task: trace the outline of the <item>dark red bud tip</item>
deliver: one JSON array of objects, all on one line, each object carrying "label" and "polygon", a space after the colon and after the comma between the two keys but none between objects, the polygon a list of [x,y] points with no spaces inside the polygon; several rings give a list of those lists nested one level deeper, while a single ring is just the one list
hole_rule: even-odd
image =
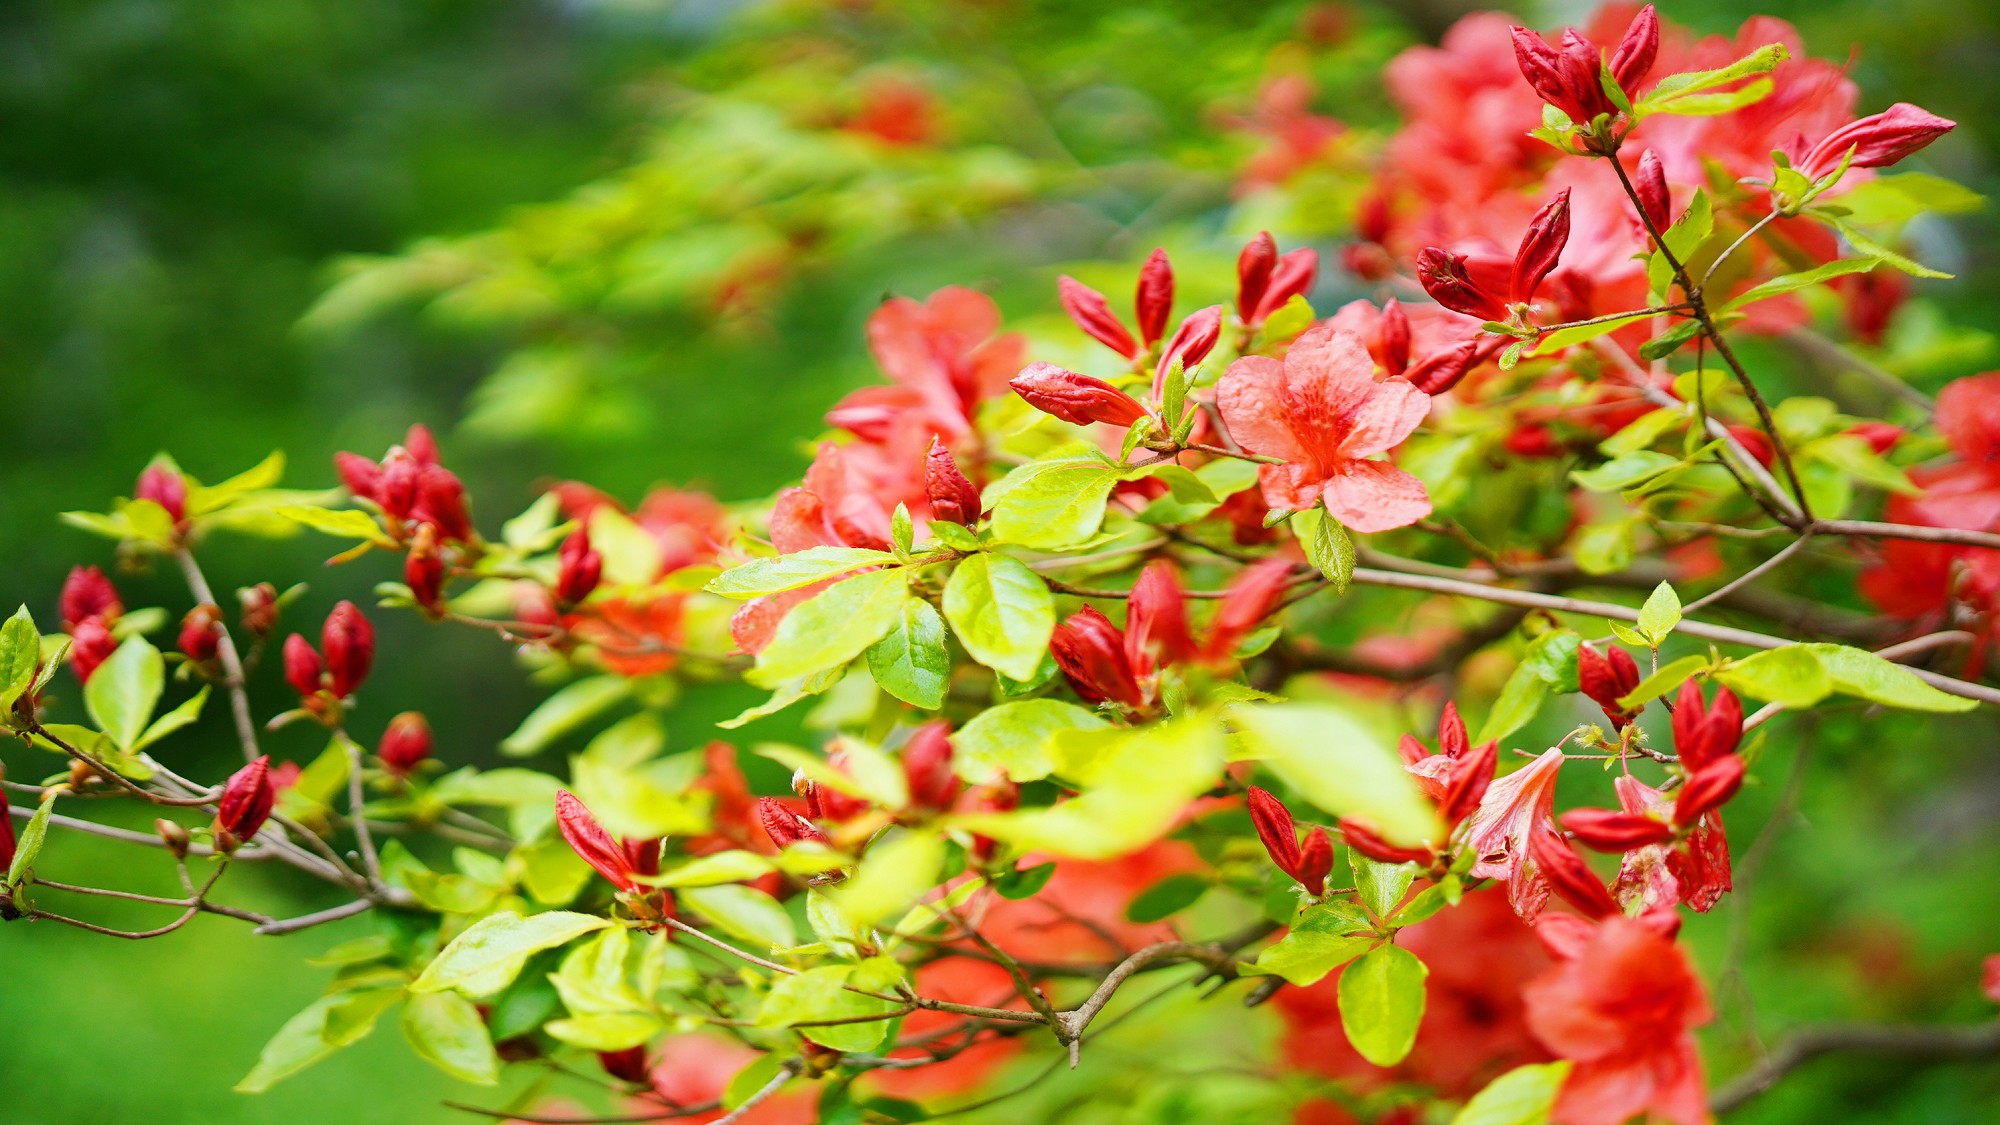
[{"label": "dark red bud tip", "polygon": [[1131,666],[1122,633],[1094,608],[1086,607],[1061,623],[1052,634],[1050,648],[1058,667],[1080,697],[1091,703],[1116,702],[1132,709],[1144,709],[1146,697]]},{"label": "dark red bud tip", "polygon": [[282,652],[285,678],[290,686],[304,698],[311,697],[321,690],[324,667],[320,655],[302,635],[292,634],[285,641]]},{"label": "dark red bud tip", "polygon": [[1663,165],[1655,150],[1649,149],[1642,155],[1633,178],[1635,190],[1643,216],[1653,230],[1664,233],[1672,224],[1672,210],[1670,189],[1665,178]]},{"label": "dark red bud tip", "polygon": [[564,539],[559,552],[559,572],[554,594],[558,602],[565,605],[574,605],[586,599],[600,584],[602,575],[602,555],[593,548],[587,528],[580,528]]},{"label": "dark red bud tip", "polygon": [[1445,308],[1486,321],[1504,320],[1507,315],[1505,303],[1501,296],[1485,289],[1470,276],[1464,256],[1451,254],[1441,248],[1428,247],[1419,252],[1416,264],[1419,281],[1430,296]]},{"label": "dark red bud tip", "polygon": [[1038,362],[1030,364],[1009,383],[1010,387],[1037,409],[1075,425],[1088,425],[1097,421],[1125,428],[1146,417],[1145,408],[1135,399],[1102,380],[1070,371],[1050,363]]},{"label": "dark red bud tip", "polygon": [[1673,838],[1673,828],[1664,822],[1645,815],[1596,808],[1579,808],[1564,813],[1558,818],[1565,829],[1571,832],[1579,843],[1601,852],[1620,853],[1651,845],[1664,843]]},{"label": "dark red bud tip", "polygon": [[1392,297],[1383,306],[1380,330],[1380,342],[1384,367],[1390,376],[1402,376],[1408,368],[1412,338],[1412,327],[1407,313],[1399,301]]},{"label": "dark red bud tip", "polygon": [[949,810],[962,784],[953,769],[953,751],[949,725],[941,720],[919,726],[902,749],[901,758],[912,806],[935,812]]},{"label": "dark red bud tip", "polygon": [[1634,98],[1640,84],[1650,72],[1656,59],[1660,37],[1660,24],[1653,4],[1644,6],[1634,18],[1608,63],[1608,68],[1630,101]]},{"label": "dark red bud tip", "polygon": [[1251,786],[1247,791],[1246,802],[1256,833],[1274,864],[1282,871],[1296,879],[1301,869],[1302,852],[1294,819],[1288,808],[1277,797],[1261,787]]},{"label": "dark red bud tip", "polygon": [[1239,283],[1236,304],[1239,319],[1249,324],[1258,311],[1278,258],[1275,242],[1268,232],[1261,232],[1245,246],[1239,257],[1237,267]]},{"label": "dark red bud tip", "polygon": [[225,784],[218,804],[215,825],[216,846],[221,850],[231,851],[253,838],[269,817],[275,804],[275,791],[270,781],[268,756],[261,756],[231,776]]},{"label": "dark red bud tip", "polygon": [[981,512],[979,491],[959,468],[951,452],[940,439],[934,437],[926,455],[924,481],[934,518],[968,527],[976,526]]},{"label": "dark red bud tip", "polygon": [[1517,249],[1510,284],[1510,301],[1523,304],[1532,300],[1541,282],[1556,266],[1570,235],[1570,190],[1565,188],[1533,217]]},{"label": "dark red bud tip", "polygon": [[1440,812],[1447,826],[1454,827],[1476,811],[1494,776],[1497,766],[1497,741],[1489,741],[1464,753],[1453,761],[1447,772],[1445,790],[1439,802]]},{"label": "dark red bud tip", "polygon": [[1148,348],[1159,340],[1170,317],[1174,294],[1174,275],[1164,248],[1155,248],[1142,267],[1137,282],[1135,297],[1135,312],[1142,340]]},{"label": "dark red bud tip", "polygon": [[266,582],[238,590],[238,597],[242,608],[241,623],[246,630],[258,637],[265,637],[275,628],[279,618],[278,594],[272,583]]},{"label": "dark red bud tip", "polygon": [[633,891],[639,888],[634,878],[635,871],[625,850],[615,842],[597,819],[581,801],[567,791],[559,790],[556,796],[557,826],[568,845],[596,871],[622,890]]},{"label": "dark red bud tip", "polygon": [[645,1046],[635,1046],[617,1051],[599,1052],[597,1057],[603,1070],[610,1076],[632,1084],[651,1086],[651,1079]]},{"label": "dark red bud tip", "polygon": [[1344,840],[1353,851],[1379,862],[1395,864],[1411,862],[1428,864],[1434,857],[1432,849],[1404,847],[1392,844],[1366,823],[1350,818],[1342,818],[1337,825]]},{"label": "dark red bud tip", "polygon": [[415,602],[435,616],[443,613],[444,601],[445,565],[442,556],[432,547],[427,545],[419,549],[413,549],[406,555],[404,570],[405,581]]},{"label": "dark red bud tip", "polygon": [[135,487],[134,500],[151,500],[165,510],[176,525],[186,519],[187,487],[185,478],[176,470],[166,464],[154,464],[142,472]]},{"label": "dark red bud tip", "polygon": [[59,599],[59,609],[65,624],[72,627],[93,617],[103,618],[107,622],[114,621],[122,615],[123,609],[119,595],[109,578],[98,567],[94,566],[73,568],[65,580]]},{"label": "dark red bud tip", "polygon": [[440,452],[431,430],[422,423],[415,423],[408,428],[403,444],[404,450],[421,465],[434,465],[440,463]]},{"label": "dark red bud tip", "polygon": [[802,842],[829,843],[829,838],[823,830],[776,798],[764,797],[758,799],[758,817],[763,828],[772,841],[781,848]]},{"label": "dark red bud tip", "polygon": [[1544,827],[1532,833],[1530,839],[1530,857],[1557,895],[1591,918],[1603,918],[1620,914],[1619,907],[1610,892],[1591,870],[1580,855],[1553,829]]},{"label": "dark red bud tip", "polygon": [[428,758],[432,750],[432,733],[425,718],[420,712],[402,712],[391,720],[381,740],[378,752],[384,766],[390,773],[398,777],[405,777],[420,763]]},{"label": "dark red bud tip", "polygon": [[1589,645],[1582,645],[1578,651],[1579,690],[1602,708],[1608,720],[1620,729],[1634,720],[1644,706],[1625,711],[1617,701],[1637,686],[1641,678],[1635,661],[1627,652],[1615,646],[1608,646],[1608,653],[1601,653]]},{"label": "dark red bud tip", "polygon": [[180,652],[194,664],[205,664],[215,659],[220,643],[221,612],[214,605],[200,605],[189,611],[184,617],[177,641]]},{"label": "dark red bud tip", "polygon": [[1317,897],[1325,894],[1327,877],[1331,871],[1334,859],[1333,844],[1324,829],[1315,827],[1307,835],[1300,849],[1301,853],[1296,877],[1301,886],[1312,896]]},{"label": "dark red bud tip", "polygon": [[1694,825],[1706,814],[1729,801],[1742,786],[1746,769],[1743,759],[1736,754],[1725,754],[1693,773],[1680,790],[1675,803],[1674,821],[1684,827]]},{"label": "dark red bud tip", "polygon": [[331,681],[331,688],[336,698],[344,699],[352,695],[366,678],[372,665],[374,638],[372,626],[358,608],[348,600],[336,604],[323,626],[322,647]]},{"label": "dark red bud tip", "polygon": [[1144,349],[1111,311],[1103,294],[1065,275],[1058,278],[1059,301],[1068,315],[1084,332],[1124,358],[1135,359],[1144,354]]},{"label": "dark red bud tip", "polygon": [[17,844],[9,803],[4,792],[0,790],[0,871],[5,871],[11,866],[16,854]]}]

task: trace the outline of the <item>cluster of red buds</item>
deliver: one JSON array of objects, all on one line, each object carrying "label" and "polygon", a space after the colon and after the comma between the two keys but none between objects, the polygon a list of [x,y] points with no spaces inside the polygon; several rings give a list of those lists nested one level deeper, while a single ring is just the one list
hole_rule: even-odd
[{"label": "cluster of red buds", "polygon": [[1171,314],[1175,283],[1172,267],[1163,249],[1156,248],[1139,271],[1133,310],[1139,334],[1137,340],[1111,309],[1107,299],[1102,293],[1066,275],[1058,279],[1059,300],[1065,310],[1084,332],[1122,357],[1137,364],[1160,341]]},{"label": "cluster of red buds", "polygon": [[[937,720],[920,725],[910,734],[899,754],[909,801],[905,808],[893,811],[903,819],[919,820],[950,810],[963,787],[952,766],[954,754],[948,722]],[[803,818],[780,801],[771,809],[760,809],[760,821],[779,847],[811,836],[793,836],[801,821],[819,831],[819,824],[842,825],[869,812],[872,807],[868,800],[814,780],[801,773],[794,776],[793,789],[804,804]],[[848,759],[845,749],[836,748],[826,757],[830,767],[844,773]],[[824,833],[815,839],[825,842]]]},{"label": "cluster of red buds", "polygon": [[302,707],[323,720],[338,721],[338,705],[352,696],[365,679],[371,667],[374,648],[373,626],[353,603],[342,600],[330,612],[323,625],[320,647],[317,651],[302,634],[288,636],[282,651],[285,679],[300,696]]},{"label": "cluster of red buds", "polygon": [[1558,46],[1549,44],[1539,33],[1518,25],[1512,28],[1514,50],[1521,72],[1541,100],[1563,112],[1576,126],[1587,131],[1593,151],[1610,151],[1611,139],[1596,132],[1596,119],[1619,112],[1605,85],[1606,74],[1630,101],[1653,66],[1659,46],[1660,25],[1653,6],[1648,4],[1635,17],[1607,62],[1600,46],[1573,30],[1564,30]]},{"label": "cluster of red buds", "polygon": [[1455,254],[1438,247],[1428,247],[1420,252],[1416,263],[1419,280],[1427,292],[1445,308],[1494,323],[1524,316],[1543,280],[1556,266],[1570,235],[1569,189],[1565,189],[1533,216],[1510,264],[1495,256]]},{"label": "cluster of red buds", "polygon": [[1644,709],[1643,704],[1627,710],[1618,702],[1637,687],[1642,678],[1636,661],[1622,648],[1609,645],[1603,654],[1587,643],[1578,648],[1578,669],[1579,691],[1601,707],[1608,721],[1620,729],[1630,725]]},{"label": "cluster of red buds", "polygon": [[135,485],[134,499],[153,502],[166,512],[177,533],[186,530],[188,491],[185,477],[170,465],[156,462],[142,472]]},{"label": "cluster of red buds", "polygon": [[268,756],[261,756],[234,773],[225,784],[217,808],[213,829],[215,848],[221,852],[232,852],[256,835],[274,810],[276,793],[270,778]]},{"label": "cluster of red buds", "polygon": [[124,609],[118,592],[108,577],[96,566],[72,568],[65,581],[59,599],[59,611],[66,629],[71,635],[70,664],[80,683],[86,683],[99,665],[115,651],[118,642],[111,631]]},{"label": "cluster of red buds", "polygon": [[1226,664],[1241,641],[1279,605],[1289,579],[1292,564],[1284,558],[1271,558],[1248,567],[1236,577],[1221,600],[1204,638],[1197,642],[1189,624],[1186,595],[1171,563],[1159,559],[1147,566],[1127,597],[1127,626],[1122,631],[1094,608],[1085,607],[1058,624],[1049,645],[1058,667],[1079,696],[1093,704],[1113,704],[1141,714],[1155,709],[1159,699],[1158,671],[1161,667],[1192,663],[1210,666]]},{"label": "cluster of red buds", "polygon": [[350,452],[337,452],[334,461],[337,472],[354,496],[375,506],[388,519],[390,533],[400,539],[413,533],[413,525],[429,524],[440,541],[470,544],[477,538],[469,517],[463,485],[458,477],[440,464],[438,447],[428,428],[420,424],[410,427],[403,444],[391,448],[380,463]]},{"label": "cluster of red buds", "polygon": [[552,593],[560,607],[570,607],[580,604],[598,587],[602,578],[603,559],[600,553],[593,548],[587,528],[580,528],[564,539],[558,551],[558,577]]},{"label": "cluster of red buds", "polygon": [[1294,297],[1308,294],[1318,278],[1318,253],[1313,248],[1300,248],[1280,255],[1269,232],[1260,232],[1240,253],[1237,264],[1238,284],[1236,307],[1239,321],[1245,328],[1253,330],[1262,326],[1269,316],[1285,306]]},{"label": "cluster of red buds", "polygon": [[[1417,737],[1405,734],[1399,742],[1398,751],[1407,771],[1416,778],[1425,795],[1436,804],[1447,841],[1478,809],[1497,771],[1498,743],[1494,740],[1472,747],[1467,729],[1454,704],[1447,702],[1440,721],[1439,748],[1435,755]],[[1338,826],[1345,842],[1356,852],[1383,863],[1418,863],[1433,869],[1443,860],[1443,852],[1436,846],[1407,847],[1391,843],[1366,822],[1344,816]]]},{"label": "cluster of red buds", "polygon": [[1283,802],[1266,790],[1252,785],[1247,792],[1247,805],[1256,831],[1273,863],[1315,898],[1324,895],[1326,879],[1331,870],[1334,856],[1331,841],[1323,828],[1313,827],[1301,843],[1293,816]]}]

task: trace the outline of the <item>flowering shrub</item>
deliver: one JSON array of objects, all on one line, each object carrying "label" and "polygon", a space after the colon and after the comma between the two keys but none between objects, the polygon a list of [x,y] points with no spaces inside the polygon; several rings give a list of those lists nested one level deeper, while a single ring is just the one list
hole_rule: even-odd
[{"label": "flowering shrub", "polygon": [[[1144,976],[1275,1005],[1284,1025],[1276,1103],[1302,1121],[1700,1122],[1782,1077],[1784,1053],[1711,1096],[1694,1039],[1713,1006],[1677,932],[1731,892],[1730,800],[1759,777],[1770,721],[1847,701],[1932,713],[1994,703],[1996,375],[1955,381],[1936,402],[1897,382],[1894,423],[1774,389],[1736,350],[1741,337],[1803,329],[1814,301],[1841,301],[1862,339],[1892,311],[1901,275],[1942,277],[1896,249],[1899,226],[1953,191],[1923,173],[1884,173],[1953,127],[1912,105],[1857,118],[1847,79],[1760,18],[1733,42],[1691,42],[1644,7],[1553,38],[1482,15],[1391,64],[1388,83],[1408,120],[1384,148],[1341,263],[1384,295],[1319,315],[1319,251],[1249,238],[1230,278],[1180,275],[1160,250],[1136,270],[1131,314],[1071,276],[1049,296],[1106,355],[1052,363],[972,288],[884,301],[866,328],[885,381],[839,400],[804,481],[760,505],[659,490],[632,509],[581,483],[558,484],[494,531],[422,425],[379,458],[340,454],[337,491],[283,490],[281,457],[211,485],[162,457],[110,511],[66,517],[115,541],[126,564],[177,567],[192,598],[170,652],[153,644],[169,614],[132,608],[97,565],[72,571],[47,636],[25,608],[0,630],[0,716],[67,768],[5,789],[22,804],[0,820],[1,914],[129,937],[160,937],[209,912],[279,935],[374,911],[380,934],[338,947],[327,994],[280,1028],[239,1088],[255,1093],[361,1038],[393,1008],[413,1049],[459,1079],[491,1085],[513,1063],[586,1070],[645,1121],[923,1121],[1039,1043],[1087,1071],[1092,1040],[1141,1009],[1126,990]],[[524,759],[590,731],[565,774],[444,762],[423,715],[369,716],[381,613],[486,631],[558,687],[499,749]],[[304,528],[347,542],[334,563],[391,566],[370,609],[343,601],[298,633],[299,588],[246,587],[226,611],[198,559],[235,535]],[[47,879],[68,830],[164,849],[186,897],[137,897],[179,914],[153,931],[119,931],[72,915],[56,895],[134,895]],[[276,862],[342,889],[346,905],[281,919],[222,903],[225,874],[241,862]],[[702,749],[664,752],[675,684],[739,679],[770,694]],[[1245,184],[1269,192],[1310,173],[1339,129],[1272,94],[1264,125],[1284,143],[1254,159]],[[794,772],[791,795],[755,795],[727,733],[808,701],[818,744],[746,747]],[[182,776],[166,745],[224,695],[245,764],[220,783]],[[887,84],[838,129],[921,147],[935,129],[922,89]],[[1832,617],[1767,581],[1807,554],[1883,611]],[[97,796],[159,805],[153,835],[54,811]],[[273,764],[259,744],[267,727],[320,725],[328,748],[312,762]],[[1573,694],[1602,712],[1549,744],[1520,745],[1532,722]],[[1990,1028],[1907,1029],[1899,1042],[1970,1054],[2000,1047]],[[296,698],[252,701],[245,669],[271,654]],[[1402,684],[1431,734],[1389,729],[1381,701]],[[534,1086],[493,1116],[533,1119]],[[1563,592],[1586,584],[1631,593],[1605,602]],[[169,672],[195,690],[162,712]],[[82,705],[57,700],[67,663]]]}]

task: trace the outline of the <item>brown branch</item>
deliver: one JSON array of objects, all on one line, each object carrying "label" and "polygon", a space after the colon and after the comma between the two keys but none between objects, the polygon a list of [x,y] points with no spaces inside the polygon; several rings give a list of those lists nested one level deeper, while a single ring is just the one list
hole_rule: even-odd
[{"label": "brown branch", "polygon": [[2000,1055],[2000,1021],[1978,1025],[1910,1026],[1854,1024],[1839,1024],[1801,1029],[1783,1037],[1761,1063],[1711,1093],[1709,1104],[1713,1112],[1724,1113],[1739,1107],[1771,1088],[1790,1071],[1822,1055],[1849,1052],[1879,1054],[1921,1059],[1964,1060]]}]

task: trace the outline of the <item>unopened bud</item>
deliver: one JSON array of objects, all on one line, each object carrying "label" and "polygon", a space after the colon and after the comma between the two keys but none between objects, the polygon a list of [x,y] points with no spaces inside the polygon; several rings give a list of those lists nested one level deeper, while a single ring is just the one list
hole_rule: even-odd
[{"label": "unopened bud", "polygon": [[372,460],[352,452],[343,451],[334,453],[334,463],[337,474],[351,493],[357,498],[380,504],[383,479],[383,466]]},{"label": "unopened bud", "polygon": [[302,635],[293,634],[287,637],[282,650],[284,673],[287,682],[303,698],[309,698],[317,694],[322,688],[323,663],[319,654]]},{"label": "unopened bud", "polygon": [[1037,409],[1075,425],[1087,425],[1096,421],[1126,428],[1148,416],[1145,408],[1136,400],[1103,380],[1071,371],[1046,362],[1034,362],[1008,383],[1010,387]]},{"label": "unopened bud", "polygon": [[91,617],[77,624],[72,631],[72,641],[69,653],[69,662],[81,685],[87,683],[94,672],[118,647],[118,642],[100,617]]},{"label": "unopened bud", "polygon": [[177,526],[186,519],[187,487],[184,477],[171,466],[155,463],[142,472],[135,487],[134,500],[149,500],[162,507]]},{"label": "unopened bud", "polygon": [[1446,752],[1453,760],[1446,774],[1444,794],[1439,801],[1439,810],[1447,826],[1454,827],[1475,812],[1492,780],[1497,766],[1497,741],[1490,741],[1453,756],[1448,746]]},{"label": "unopened bud", "polygon": [[593,549],[587,528],[580,528],[564,539],[559,551],[559,569],[554,594],[559,604],[574,605],[583,601],[598,587],[602,574],[602,555]]},{"label": "unopened bud", "polygon": [[1838,129],[1814,146],[1798,164],[1799,171],[1811,178],[1821,177],[1835,169],[1849,150],[1853,149],[1850,168],[1872,168],[1892,165],[1922,149],[1955,127],[1955,123],[1908,103],[1897,103],[1884,112],[1860,119]]},{"label": "unopened bud", "polygon": [[1655,150],[1649,148],[1641,157],[1634,176],[1634,188],[1642,213],[1652,230],[1664,233],[1672,223],[1671,198],[1662,163]]},{"label": "unopened bud", "polygon": [[1667,842],[1673,838],[1672,826],[1646,815],[1595,808],[1578,808],[1563,813],[1558,819],[1578,842],[1597,851],[1616,854]]},{"label": "unopened bud", "polygon": [[1220,304],[1196,311],[1184,320],[1164,347],[1156,366],[1153,384],[1155,402],[1163,401],[1166,376],[1176,362],[1191,376],[1193,371],[1212,350],[1219,339],[1223,309]]},{"label": "unopened bud", "polygon": [[1746,767],[1742,758],[1735,754],[1725,754],[1693,773],[1679,791],[1674,808],[1674,821],[1684,827],[1694,825],[1708,812],[1721,806],[1734,796],[1743,783]]},{"label": "unopened bud", "polygon": [[1341,818],[1337,826],[1345,842],[1354,851],[1378,862],[1396,864],[1412,862],[1428,864],[1435,857],[1429,847],[1408,847],[1392,844],[1368,824],[1351,818]]},{"label": "unopened bud", "polygon": [[167,819],[159,818],[153,823],[156,833],[168,851],[177,859],[186,858],[190,848],[190,836],[186,828]]},{"label": "unopened bud", "polygon": [[219,647],[221,622],[221,612],[217,606],[205,604],[194,608],[184,616],[178,638],[178,648],[193,664],[204,665],[215,659]]},{"label": "unopened bud", "polygon": [[343,600],[336,605],[324,623],[321,646],[330,676],[332,694],[339,699],[346,699],[357,690],[370,671],[374,649],[373,626],[352,602]]},{"label": "unopened bud", "polygon": [[418,478],[416,517],[435,525],[445,541],[469,542],[475,538],[467,507],[463,485],[457,475],[437,464],[425,464],[421,468]]},{"label": "unopened bud", "polygon": [[1145,350],[1111,311],[1103,294],[1065,275],[1058,278],[1058,296],[1063,309],[1085,333],[1123,357],[1136,360]]},{"label": "unopened bud", "polygon": [[953,752],[949,725],[943,721],[933,721],[919,726],[901,750],[901,759],[912,807],[940,813],[949,809],[960,788],[960,781],[952,768]]},{"label": "unopened bud", "polygon": [[261,756],[231,776],[225,784],[218,806],[214,829],[217,848],[225,852],[233,850],[254,837],[272,812],[275,802],[275,793],[269,777],[269,756]]},{"label": "unopened bud", "polygon": [[1248,325],[1257,313],[1278,258],[1275,242],[1268,232],[1261,232],[1245,246],[1239,257],[1237,267],[1239,283],[1236,305],[1239,319]]},{"label": "unopened bud", "polygon": [[1591,870],[1580,855],[1553,829],[1541,826],[1530,835],[1530,857],[1554,892],[1590,918],[1603,918],[1620,914],[1619,907],[1610,892]]},{"label": "unopened bud", "polygon": [[1566,187],[1533,216],[1517,250],[1510,285],[1510,300],[1518,304],[1530,301],[1543,280],[1555,267],[1570,235],[1570,190]]},{"label": "unopened bud", "polygon": [[408,711],[399,714],[392,719],[385,730],[378,748],[378,754],[385,768],[393,775],[399,778],[407,776],[420,763],[429,757],[432,750],[432,734],[424,717],[420,712]]},{"label": "unopened bud", "polygon": [[969,527],[977,524],[981,509],[979,491],[958,467],[949,449],[934,436],[926,456],[924,480],[933,515],[936,519]]},{"label": "unopened bud", "polygon": [[1607,652],[1601,653],[1591,645],[1579,646],[1578,655],[1579,690],[1599,705],[1610,722],[1620,728],[1630,724],[1643,709],[1643,705],[1627,710],[1617,702],[1639,685],[1641,677],[1636,662],[1625,650],[1616,646],[1607,646]]},{"label": "unopened bud", "polygon": [[760,823],[771,840],[781,849],[801,842],[830,843],[826,833],[816,825],[775,798],[763,797],[758,799],[757,813]]},{"label": "unopened bud", "polygon": [[1149,348],[1160,339],[1171,314],[1174,294],[1174,274],[1164,248],[1156,248],[1144,263],[1138,277],[1135,296],[1135,312],[1141,339]]},{"label": "unopened bud", "polygon": [[123,609],[119,595],[110,579],[95,565],[87,567],[76,567],[71,570],[63,585],[59,601],[60,613],[65,623],[72,627],[91,618],[100,618],[107,622],[114,621],[122,615]]},{"label": "unopened bud", "polygon": [[571,848],[595,870],[623,891],[635,891],[639,886],[633,877],[635,873],[629,857],[582,802],[567,791],[559,790],[556,796],[556,814],[559,831]]},{"label": "unopened bud", "polygon": [[422,526],[414,544],[405,556],[404,577],[414,602],[433,618],[442,615],[444,603],[445,563],[434,544],[430,524]]},{"label": "unopened bud", "polygon": [[1058,666],[1079,696],[1091,703],[1116,702],[1134,709],[1144,708],[1146,702],[1145,695],[1137,681],[1125,650],[1123,635],[1097,609],[1085,607],[1062,622],[1052,633],[1050,648]]},{"label": "unopened bud", "polygon": [[237,590],[242,611],[240,620],[245,630],[260,638],[268,636],[275,628],[280,616],[277,591],[271,583],[266,582]]},{"label": "unopened bud", "polygon": [[1504,320],[1507,315],[1506,305],[1501,295],[1491,292],[1472,278],[1464,255],[1455,255],[1436,247],[1428,247],[1419,252],[1416,263],[1419,281],[1430,296],[1445,308],[1486,321]]},{"label": "unopened bud", "polygon": [[1409,365],[1412,336],[1412,326],[1407,312],[1396,298],[1391,297],[1385,303],[1382,310],[1380,330],[1380,344],[1385,371],[1392,377],[1404,375]]}]

